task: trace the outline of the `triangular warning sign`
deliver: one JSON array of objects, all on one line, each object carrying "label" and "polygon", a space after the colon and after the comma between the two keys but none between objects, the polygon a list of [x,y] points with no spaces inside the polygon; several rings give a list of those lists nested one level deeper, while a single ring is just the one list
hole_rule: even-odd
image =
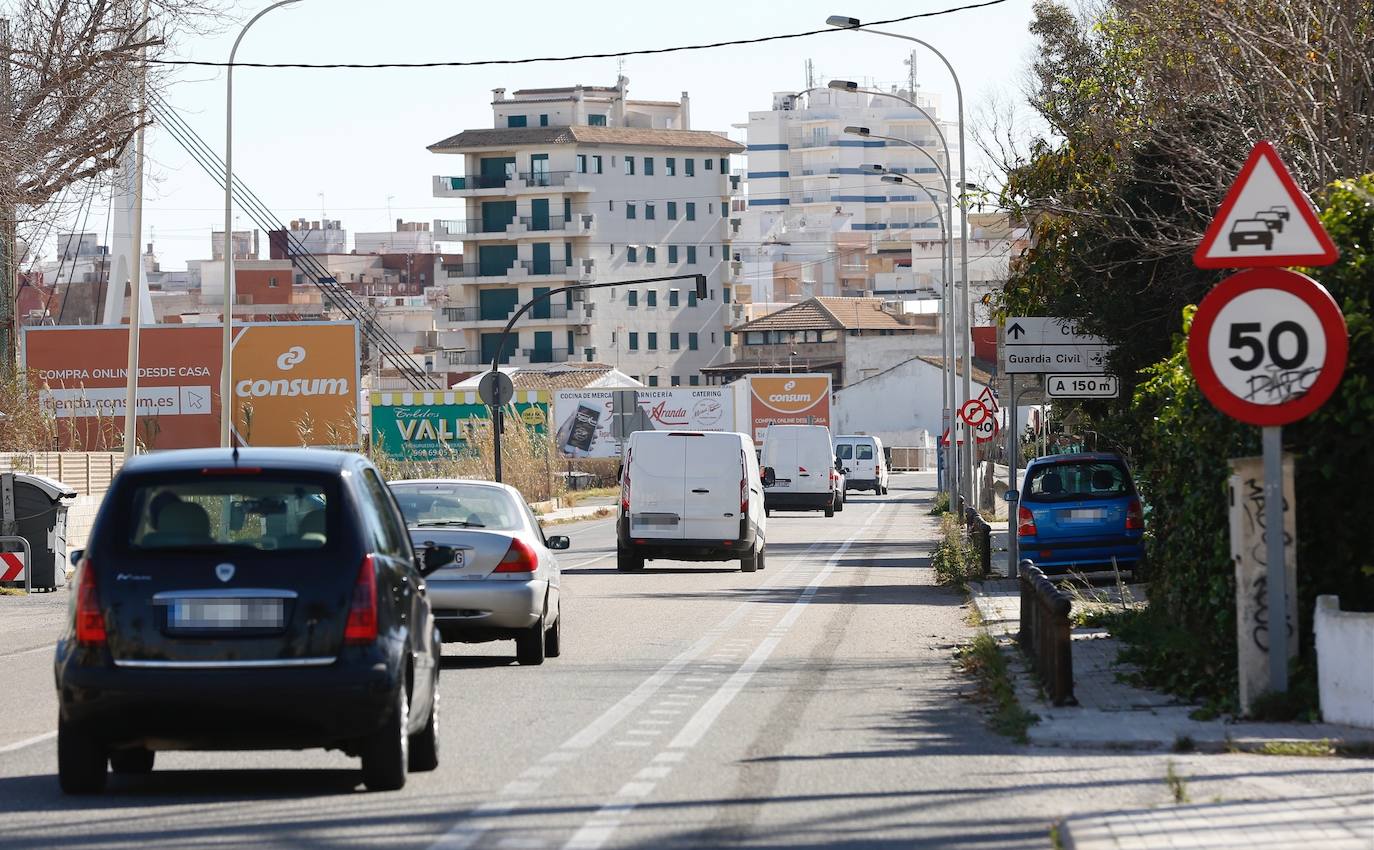
[{"label": "triangular warning sign", "polygon": [[1239,268],[1330,265],[1336,261],[1339,252],[1317,218],[1315,209],[1297,185],[1269,141],[1260,141],[1253,149],[1194,254],[1194,264],[1201,268]]}]

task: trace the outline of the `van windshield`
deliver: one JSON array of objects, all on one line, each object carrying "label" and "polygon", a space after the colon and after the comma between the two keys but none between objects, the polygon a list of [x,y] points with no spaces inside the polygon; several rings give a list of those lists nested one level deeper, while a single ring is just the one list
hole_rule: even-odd
[{"label": "van windshield", "polygon": [[1092,499],[1110,499],[1132,494],[1133,488],[1125,468],[1119,463],[1108,461],[1072,461],[1039,466],[1035,469],[1025,487],[1025,499],[1032,501],[1062,501]]},{"label": "van windshield", "polygon": [[327,547],[338,518],[336,487],[318,479],[266,478],[256,475],[228,475],[146,483],[134,489],[129,503],[128,546],[135,550],[211,549],[222,548],[268,550],[319,550]]}]

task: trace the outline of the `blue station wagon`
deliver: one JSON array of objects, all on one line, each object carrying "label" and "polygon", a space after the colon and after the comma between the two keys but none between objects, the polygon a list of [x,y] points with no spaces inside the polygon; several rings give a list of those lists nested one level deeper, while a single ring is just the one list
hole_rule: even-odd
[{"label": "blue station wagon", "polygon": [[1021,557],[1033,560],[1041,569],[1051,572],[1108,567],[1115,561],[1120,568],[1136,570],[1144,561],[1144,522],[1142,504],[1123,457],[1108,453],[1083,453],[1042,457],[1029,462],[1019,496],[1017,531]]}]

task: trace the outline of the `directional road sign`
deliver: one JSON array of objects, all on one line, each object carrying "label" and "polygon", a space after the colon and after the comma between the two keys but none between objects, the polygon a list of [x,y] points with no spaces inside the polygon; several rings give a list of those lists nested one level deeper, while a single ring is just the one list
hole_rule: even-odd
[{"label": "directional road sign", "polygon": [[1101,374],[1107,371],[1107,361],[1112,347],[1099,337],[1083,333],[1071,320],[1055,317],[1010,317],[1005,322],[1003,373],[1057,373]]},{"label": "directional road sign", "polygon": [[1119,394],[1119,378],[1113,375],[1082,375],[1063,374],[1046,376],[1046,393],[1051,398],[1116,398]]},{"label": "directional road sign", "polygon": [[1194,316],[1188,340],[1189,361],[1200,389],[1219,410],[1238,420],[1254,425],[1277,426],[1300,420],[1319,408],[1339,385],[1346,363],[1348,346],[1347,331],[1340,307],[1322,286],[1304,275],[1282,269],[1254,269],[1229,276],[1205,297]]},{"label": "directional road sign", "polygon": [[1319,221],[1310,200],[1298,187],[1270,143],[1261,140],[1254,148],[1224,200],[1194,254],[1194,264],[1202,268],[1238,268],[1329,265],[1337,261],[1338,251]]}]

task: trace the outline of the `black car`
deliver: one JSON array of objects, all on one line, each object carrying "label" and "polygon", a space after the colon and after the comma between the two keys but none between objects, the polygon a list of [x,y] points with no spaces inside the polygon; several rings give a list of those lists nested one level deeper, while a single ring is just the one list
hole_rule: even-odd
[{"label": "black car", "polygon": [[438,764],[438,679],[441,650],[422,575],[399,509],[375,468],[361,455],[313,449],[210,449],[165,452],[131,459],[110,486],[84,552],[78,552],[70,626],[57,645],[55,669],[59,703],[58,762],[60,785],[68,794],[101,791],[110,765],[116,773],[147,773],[160,749],[218,750],[331,748],[361,757],[364,784],[373,791],[401,788],[409,771],[433,770]]}]

